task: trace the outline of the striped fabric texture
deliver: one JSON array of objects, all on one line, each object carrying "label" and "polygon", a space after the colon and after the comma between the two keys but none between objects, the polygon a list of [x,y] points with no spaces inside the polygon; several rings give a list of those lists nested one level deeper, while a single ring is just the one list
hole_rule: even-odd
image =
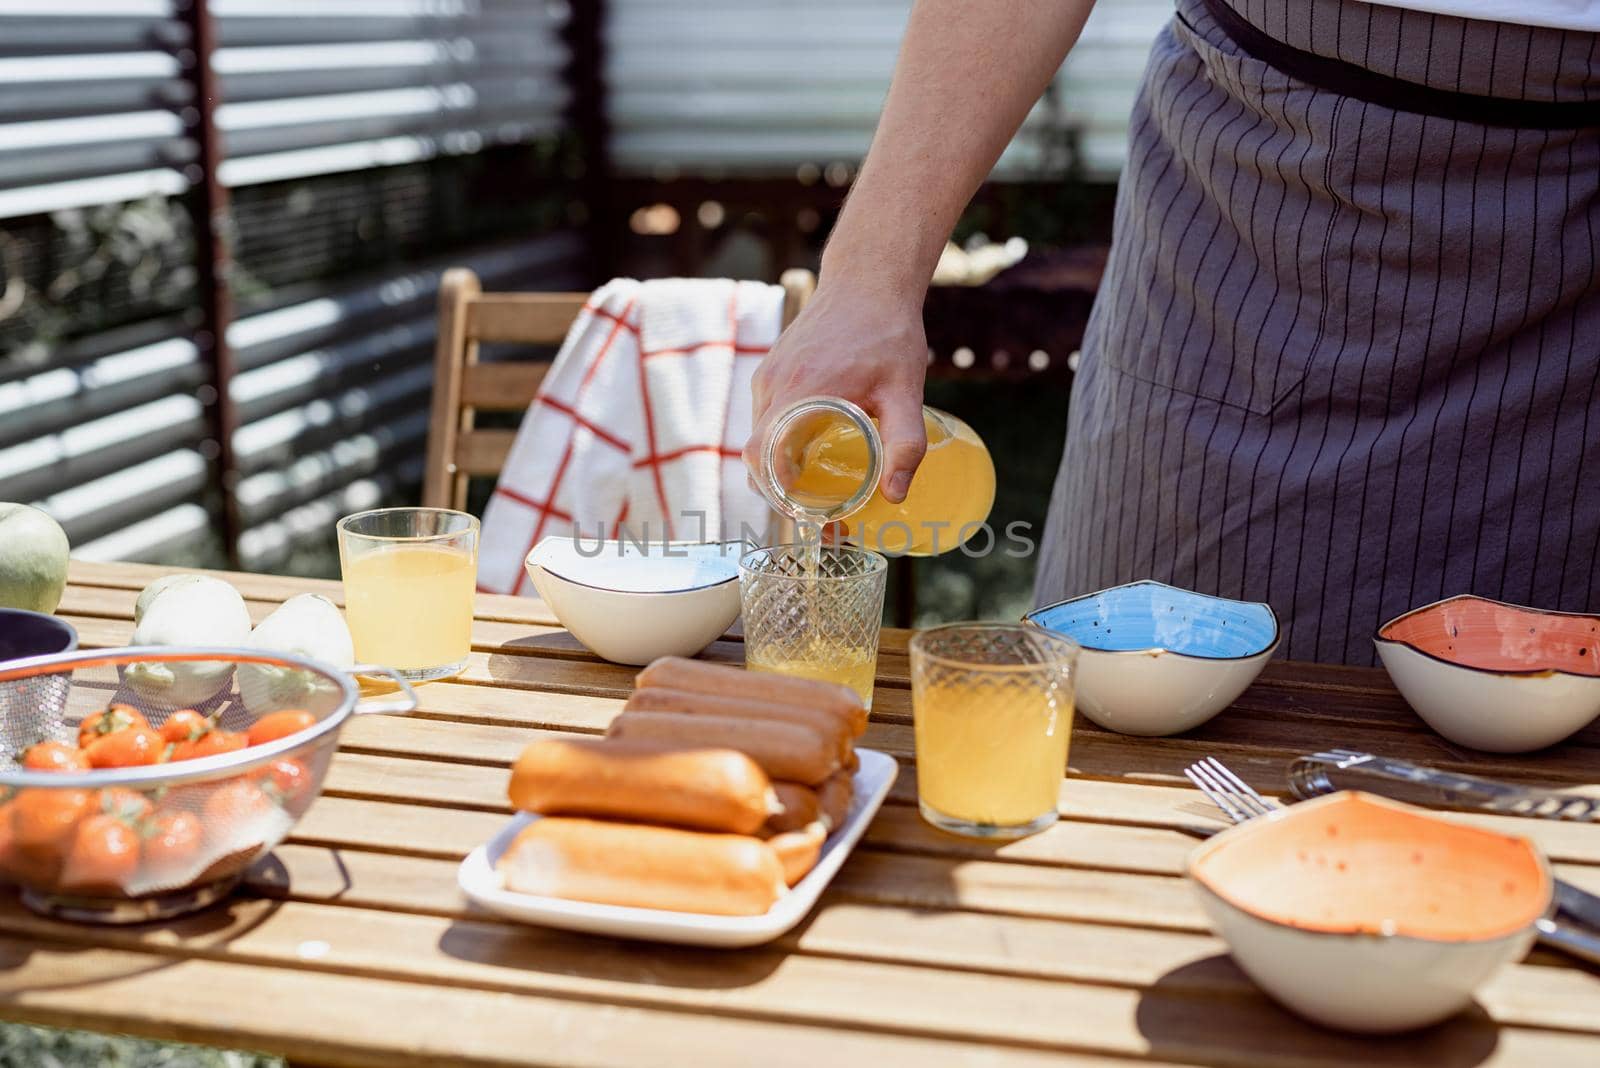
[{"label": "striped fabric texture", "polygon": [[580,536],[590,542],[622,536],[642,542],[724,540],[769,527],[771,511],[746,478],[741,451],[752,430],[752,373],[781,331],[784,297],[783,287],[728,279],[615,279],[595,291],[573,324],[518,431],[483,517],[477,588],[496,593],[529,593],[532,587],[523,564],[531,548],[547,536]]},{"label": "striped fabric texture", "polygon": [[[1039,605],[1145,576],[1205,592],[1271,603],[1286,627],[1280,654],[1294,659],[1372,664],[1372,634],[1383,620],[1437,598],[1467,592],[1551,609],[1600,612],[1600,128],[1541,130],[1492,127],[1393,110],[1302,84],[1238,50],[1195,0],[1179,0],[1177,17],[1156,41],[1133,120],[1130,156],[1120,185],[1112,256],[1084,346],[1034,594]],[[1294,47],[1442,89],[1541,100],[1600,99],[1600,35],[1471,21],[1345,0],[1239,0],[1230,6],[1259,29]]]}]

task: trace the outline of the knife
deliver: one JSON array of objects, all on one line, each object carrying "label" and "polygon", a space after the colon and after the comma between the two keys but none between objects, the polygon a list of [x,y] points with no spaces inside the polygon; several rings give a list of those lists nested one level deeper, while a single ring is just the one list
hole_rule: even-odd
[{"label": "knife", "polygon": [[[1297,758],[1289,768],[1289,783],[1298,797],[1313,797],[1348,787],[1334,780],[1374,778],[1406,787],[1405,795],[1396,799],[1469,807],[1516,816],[1584,822],[1600,822],[1600,798],[1526,787],[1349,750],[1338,749]],[[1393,797],[1400,792],[1391,790],[1386,792]]]}]

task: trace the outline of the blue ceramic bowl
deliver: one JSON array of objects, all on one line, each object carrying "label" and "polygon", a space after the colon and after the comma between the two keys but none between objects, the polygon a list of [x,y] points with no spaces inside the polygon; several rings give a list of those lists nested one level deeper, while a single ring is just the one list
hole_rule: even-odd
[{"label": "blue ceramic bowl", "polygon": [[1090,720],[1110,730],[1139,735],[1167,735],[1193,729],[1211,718],[1238,697],[1257,676],[1278,645],[1281,631],[1269,605],[1200,594],[1147,579],[1103,590],[1038,609],[1024,617],[1028,622],[1075,639],[1082,647],[1076,687],[1077,706]]},{"label": "blue ceramic bowl", "polygon": [[0,662],[54,654],[76,650],[78,642],[77,632],[69,624],[53,616],[20,609],[0,608]]}]

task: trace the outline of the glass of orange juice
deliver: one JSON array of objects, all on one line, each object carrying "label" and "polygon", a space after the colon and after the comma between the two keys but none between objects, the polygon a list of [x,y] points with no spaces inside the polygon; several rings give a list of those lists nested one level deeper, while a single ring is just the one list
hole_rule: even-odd
[{"label": "glass of orange juice", "polygon": [[1074,673],[1080,649],[1071,639],[1022,624],[956,623],[917,632],[910,643],[913,713],[920,813],[931,825],[949,832],[973,837],[1018,838],[1041,831],[1057,820],[1057,796],[1065,772],[1074,708]]},{"label": "glass of orange juice", "polygon": [[742,609],[746,666],[750,669],[842,683],[855,691],[869,710],[871,705],[887,575],[887,559],[878,553],[850,546],[823,546],[813,541],[757,549],[745,554],[740,563]]},{"label": "glass of orange juice", "polygon": [[404,507],[364,511],[339,520],[337,527],[347,618],[358,661],[391,667],[412,682],[454,676],[465,668],[470,650],[480,522],[470,514],[442,509]]}]

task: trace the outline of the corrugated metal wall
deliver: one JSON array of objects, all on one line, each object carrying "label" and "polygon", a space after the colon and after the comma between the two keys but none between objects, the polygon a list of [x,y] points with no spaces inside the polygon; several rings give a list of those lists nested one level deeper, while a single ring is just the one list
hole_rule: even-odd
[{"label": "corrugated metal wall", "polygon": [[[911,0],[608,0],[606,79],[614,161],[622,172],[643,175],[792,173],[796,164],[859,160],[865,152],[889,79]],[[1124,156],[1128,116],[1151,41],[1173,11],[1172,0],[1106,0],[1098,5],[1049,93],[1002,159],[997,177],[1036,177],[1062,166],[1061,145],[1076,144],[1087,177],[1114,181]]]},{"label": "corrugated metal wall", "polygon": [[[417,484],[426,427],[434,294],[441,266],[466,261],[495,286],[566,288],[576,283],[583,248],[575,234],[519,216],[473,221],[471,200],[440,177],[440,163],[505,146],[545,144],[564,127],[565,7],[540,0],[211,0],[221,39],[215,62],[226,100],[216,116],[226,151],[220,179],[233,190],[241,315],[228,334],[237,358],[239,498],[247,529],[240,545],[246,565],[271,568],[329,529],[332,517]],[[138,559],[192,552],[212,541],[208,466],[216,451],[204,410],[207,375],[191,340],[194,275],[189,220],[172,198],[199,179],[183,113],[194,104],[181,67],[193,53],[174,4],[163,0],[0,0],[0,499],[35,500],[61,520],[82,557]]]}]

